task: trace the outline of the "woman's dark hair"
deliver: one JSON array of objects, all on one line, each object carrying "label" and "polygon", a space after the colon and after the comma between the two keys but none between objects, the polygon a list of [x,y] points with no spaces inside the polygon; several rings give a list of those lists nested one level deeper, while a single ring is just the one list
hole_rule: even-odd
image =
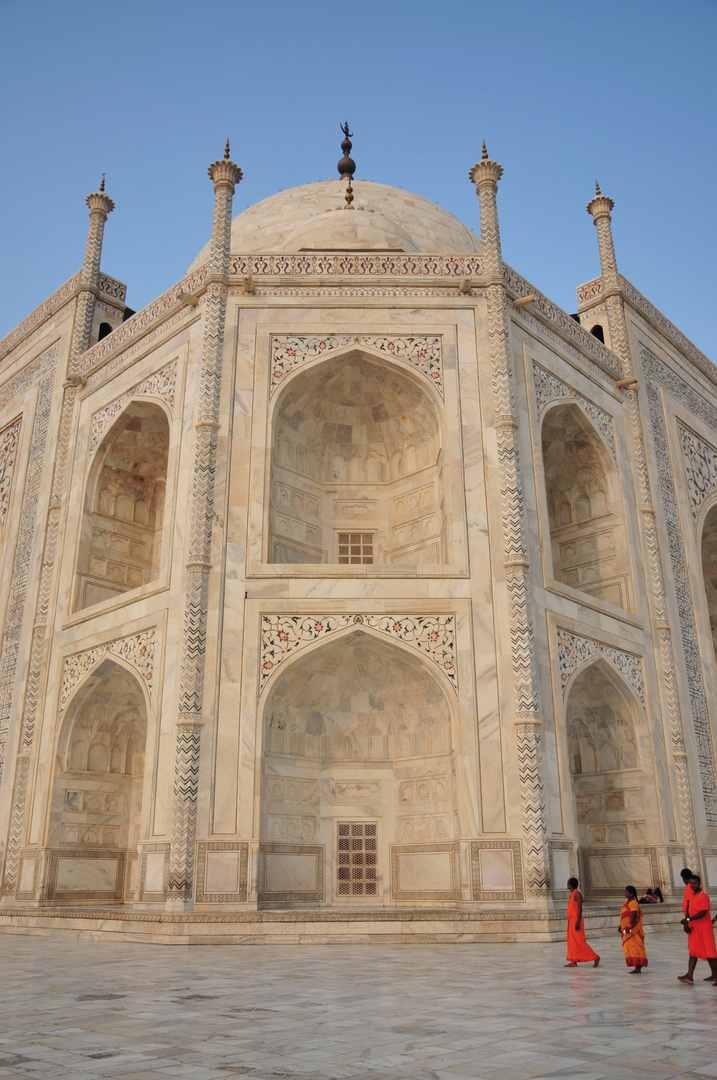
[{"label": "woman's dark hair", "polygon": [[569,888],[577,889],[579,883],[576,877],[569,878],[567,883]]},{"label": "woman's dark hair", "polygon": [[692,876],[693,876],[692,871],[688,868],[683,868],[680,873],[680,875],[685,882],[687,883]]},{"label": "woman's dark hair", "polygon": [[660,888],[656,887],[653,891],[653,896],[657,897],[660,903],[664,903],[664,898]]},{"label": "woman's dark hair", "polygon": [[633,899],[637,900],[637,891],[635,887],[631,885],[625,886],[625,891],[629,893]]}]

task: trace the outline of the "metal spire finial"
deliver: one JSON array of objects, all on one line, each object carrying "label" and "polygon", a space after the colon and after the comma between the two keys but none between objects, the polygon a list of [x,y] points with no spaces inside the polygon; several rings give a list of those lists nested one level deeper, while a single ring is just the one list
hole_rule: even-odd
[{"label": "metal spire finial", "polygon": [[99,189],[100,193],[105,191],[105,175],[103,172]]},{"label": "metal spire finial", "polygon": [[352,209],[353,196],[352,179],[356,169],[356,164],[349,155],[352,148],[352,144],[351,140],[352,134],[349,130],[348,121],[339,126],[345,137],[341,144],[343,155],[337,166],[339,174],[342,179],[346,176],[347,182],[347,187],[345,196],[346,204],[345,209]]},{"label": "metal spire finial", "polygon": [[596,185],[595,183],[596,191],[596,196],[600,196],[601,194],[600,185],[599,187],[599,183],[596,179]]},{"label": "metal spire finial", "polygon": [[485,140],[483,140],[482,145],[482,160],[488,160],[488,154]]},{"label": "metal spire finial", "polygon": [[224,160],[229,160],[230,156],[230,145],[229,138],[227,138],[224,153]]}]

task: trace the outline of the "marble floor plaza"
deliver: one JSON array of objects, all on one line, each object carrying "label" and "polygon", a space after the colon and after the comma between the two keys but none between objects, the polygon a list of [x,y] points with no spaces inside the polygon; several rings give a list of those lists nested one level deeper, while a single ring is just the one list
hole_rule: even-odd
[{"label": "marble floor plaza", "polygon": [[203,1080],[302,1078],[309,1080],[529,1080],[536,1077],[568,1077],[583,1080],[670,1080],[717,1077],[717,990],[702,981],[707,966],[700,963],[693,989],[675,981],[686,967],[684,937],[677,931],[648,935],[649,974],[628,976],[617,936],[595,940],[604,960],[600,969],[563,970],[563,944],[518,944],[393,946],[245,946],[180,948],[3,936],[0,996],[0,1080],[31,1078],[162,1080],[169,1077]]}]

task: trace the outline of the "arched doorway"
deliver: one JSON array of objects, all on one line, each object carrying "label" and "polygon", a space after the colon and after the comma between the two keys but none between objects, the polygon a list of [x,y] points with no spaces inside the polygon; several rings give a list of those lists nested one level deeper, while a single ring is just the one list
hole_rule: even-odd
[{"label": "arched doorway", "polygon": [[152,581],[159,576],[169,444],[169,425],[164,410],[154,403],[134,401],[127,406],[105,436],[96,454],[85,493],[75,588],[75,610],[79,610]]},{"label": "arched doorway", "polygon": [[144,692],[138,678],[120,664],[106,658],[89,674],[69,704],[62,726],[58,745],[49,828],[48,843],[52,849],[72,849],[64,863],[69,885],[64,889],[55,882],[52,887],[58,894],[73,891],[73,859],[75,875],[79,881],[92,878],[93,866],[97,867],[97,891],[102,892],[103,874],[115,874],[114,887],[107,886],[107,891],[122,894],[124,882],[116,879],[116,874],[124,874],[128,857],[136,852],[139,839],[147,727],[147,712]]},{"label": "arched doorway", "polygon": [[644,889],[658,884],[655,848],[662,840],[654,777],[654,766],[644,714],[627,685],[609,662],[600,659],[579,671],[568,693],[566,713],[569,765],[586,894],[597,897],[620,896],[626,883]]},{"label": "arched doorway", "polygon": [[336,563],[341,565],[446,563],[451,561],[439,418],[431,395],[412,374],[360,352],[329,359],[292,378],[281,394],[274,413],[272,445],[268,561],[276,563]]},{"label": "arched doorway", "polygon": [[265,871],[261,899],[265,903],[294,901],[384,903],[390,899],[390,845],[420,841],[451,841],[456,835],[454,760],[451,714],[445,691],[425,661],[386,641],[360,631],[327,643],[292,664],[278,679],[265,710],[260,833],[265,854]]},{"label": "arched doorway", "polygon": [[580,408],[572,403],[553,407],[546,413],[542,426],[542,450],[550,531],[553,574],[558,581],[624,609],[632,611],[632,591],[629,553],[617,470],[601,437]]}]

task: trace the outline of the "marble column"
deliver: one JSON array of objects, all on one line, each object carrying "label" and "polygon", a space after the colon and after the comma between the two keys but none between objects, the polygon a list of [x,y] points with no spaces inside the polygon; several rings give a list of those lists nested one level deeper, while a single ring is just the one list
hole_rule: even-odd
[{"label": "marble column", "polygon": [[627,398],[633,453],[636,468],[651,610],[651,624],[656,631],[661,675],[661,690],[667,717],[680,815],[681,833],[687,865],[698,867],[698,856],[687,762],[677,689],[673,648],[655,518],[655,513],[648,470],[643,429],[638,399],[638,382],[635,377],[611,225],[611,212],[615,205],[612,199],[603,195],[596,182],[596,196],[586,205],[596,227],[602,278],[602,294],[605,299],[611,347],[621,361],[624,384],[620,387]]},{"label": "marble column", "polygon": [[58,532],[66,495],[69,442],[76,395],[85,382],[79,373],[79,360],[89,346],[98,292],[104,228],[108,216],[116,206],[105,192],[104,176],[99,190],[86,197],[90,219],[80,283],[76,299],[68,362],[63,389],[57,446],[54,464],[50,502],[48,507],[38,596],[33,627],[32,641],[23,706],[20,745],[16,763],[13,795],[3,887],[4,895],[13,895],[16,889],[20,852],[25,839],[26,806],[37,714],[45,679],[48,648],[47,628],[51,610],[51,596],[54,588]]},{"label": "marble column", "polygon": [[550,887],[547,830],[546,789],[542,748],[537,655],[533,624],[533,604],[531,569],[528,557],[525,517],[525,504],[520,457],[519,435],[510,340],[510,324],[504,280],[497,203],[497,184],[503,173],[502,166],[489,159],[484,142],[482,159],[469,173],[480,201],[480,227],[484,265],[489,344],[491,358],[502,511],[502,552],[507,588],[515,712],[514,722],[517,749],[527,893],[532,897],[548,897]]},{"label": "marble column", "polygon": [[208,173],[214,184],[215,201],[204,316],[202,351],[197,399],[196,438],[193,469],[184,617],[180,662],[179,710],[176,726],[169,878],[169,902],[172,907],[189,905],[192,897],[200,746],[204,696],[205,654],[218,426],[231,233],[232,201],[236,184],[243,178],[240,168],[229,160],[229,141],[223,158],[209,167]]}]

